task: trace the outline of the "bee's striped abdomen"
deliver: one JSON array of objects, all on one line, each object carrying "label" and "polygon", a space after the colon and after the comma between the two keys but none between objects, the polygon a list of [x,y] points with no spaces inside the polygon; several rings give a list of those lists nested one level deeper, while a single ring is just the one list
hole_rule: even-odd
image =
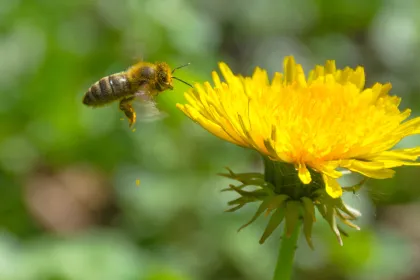
[{"label": "bee's striped abdomen", "polygon": [[115,74],[108,76],[101,79],[89,88],[84,97],[83,102],[85,105],[92,106],[100,106],[120,99],[130,94],[131,94],[131,87],[129,82],[127,79],[125,74]]}]

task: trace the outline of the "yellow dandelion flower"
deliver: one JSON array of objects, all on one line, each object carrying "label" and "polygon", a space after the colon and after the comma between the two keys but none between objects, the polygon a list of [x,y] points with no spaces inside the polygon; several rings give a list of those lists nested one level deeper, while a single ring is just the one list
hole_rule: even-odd
[{"label": "yellow dandelion flower", "polygon": [[222,81],[216,72],[212,72],[213,86],[208,82],[196,84],[194,89],[186,93],[187,104],[177,104],[177,107],[189,117],[211,133],[225,140],[244,147],[254,149],[272,161],[292,164],[297,171],[298,177],[303,184],[309,184],[313,179],[312,170],[322,176],[326,191],[333,199],[342,196],[342,188],[336,180],[343,174],[337,170],[343,168],[371,178],[380,179],[390,178],[395,174],[392,168],[404,165],[420,165],[416,160],[420,155],[420,146],[404,149],[391,149],[405,137],[420,133],[420,117],[406,121],[410,114],[410,109],[402,110],[398,109],[401,98],[389,95],[391,84],[377,84],[365,89],[365,75],[363,67],[336,69],[335,61],[327,61],[324,66],[316,66],[306,78],[302,66],[296,63],[293,57],[286,57],[284,61],[284,73],[276,73],[270,83],[266,70],[257,68],[251,77],[236,76],[224,62],[218,64],[225,81]]}]

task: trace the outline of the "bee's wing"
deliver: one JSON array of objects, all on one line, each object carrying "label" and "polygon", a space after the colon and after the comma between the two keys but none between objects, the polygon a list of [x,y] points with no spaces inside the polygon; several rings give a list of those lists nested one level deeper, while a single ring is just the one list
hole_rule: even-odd
[{"label": "bee's wing", "polygon": [[133,102],[134,107],[137,115],[137,122],[150,122],[167,118],[168,114],[158,109],[155,99],[150,95],[148,91],[142,90],[135,93],[135,101],[139,102]]},{"label": "bee's wing", "polygon": [[125,44],[123,47],[122,52],[129,60],[133,62],[144,61],[144,57],[147,57],[146,47],[144,43],[143,42],[134,38],[130,38],[129,44]]},{"label": "bee's wing", "polygon": [[169,115],[166,113],[161,111],[156,107],[156,103],[152,102],[143,102],[135,105],[137,117],[137,121],[140,122],[150,122],[160,120],[165,118]]}]

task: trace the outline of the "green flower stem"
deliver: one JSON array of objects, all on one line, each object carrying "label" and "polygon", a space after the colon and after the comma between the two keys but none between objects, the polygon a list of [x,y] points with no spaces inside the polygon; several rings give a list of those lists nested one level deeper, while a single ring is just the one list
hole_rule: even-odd
[{"label": "green flower stem", "polygon": [[284,232],[281,243],[275,271],[274,275],[273,280],[290,280],[292,275],[293,267],[295,252],[297,248],[297,243],[300,233],[302,223],[300,220],[296,225],[294,230],[291,236],[289,237],[286,236],[286,229]]}]

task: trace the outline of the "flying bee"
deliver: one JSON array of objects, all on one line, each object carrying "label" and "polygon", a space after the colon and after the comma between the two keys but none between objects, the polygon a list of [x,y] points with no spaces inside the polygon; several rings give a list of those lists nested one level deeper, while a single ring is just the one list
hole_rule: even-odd
[{"label": "flying bee", "polygon": [[131,103],[136,99],[140,100],[143,107],[143,113],[148,113],[148,116],[156,116],[162,114],[156,107],[155,98],[162,92],[168,89],[173,90],[173,79],[180,81],[192,87],[190,84],[172,75],[178,69],[188,66],[189,63],[175,68],[172,70],[166,62],[156,63],[143,62],[141,61],[124,71],[107,76],[102,78],[91,86],[85,94],[83,100],[83,104],[93,107],[98,107],[103,106],[115,101],[119,101],[119,109],[122,110],[128,119],[130,128],[136,123],[136,113]]}]

